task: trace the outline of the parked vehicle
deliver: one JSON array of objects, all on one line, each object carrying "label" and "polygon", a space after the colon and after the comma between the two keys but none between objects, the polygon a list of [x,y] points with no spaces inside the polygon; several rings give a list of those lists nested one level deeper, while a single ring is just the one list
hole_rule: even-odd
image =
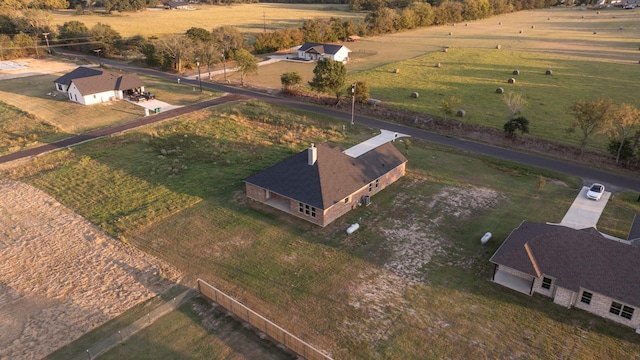
[{"label": "parked vehicle", "polygon": [[598,183],[594,183],[589,189],[586,195],[587,199],[597,200],[595,201],[600,200],[605,189],[604,185]]}]

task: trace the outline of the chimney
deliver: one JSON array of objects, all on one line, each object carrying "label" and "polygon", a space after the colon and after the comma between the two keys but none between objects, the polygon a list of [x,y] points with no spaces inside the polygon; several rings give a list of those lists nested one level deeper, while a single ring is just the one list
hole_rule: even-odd
[{"label": "chimney", "polygon": [[310,147],[309,149],[308,147],[308,163],[309,165],[313,165],[316,163],[317,159],[317,149],[314,145],[313,142]]}]

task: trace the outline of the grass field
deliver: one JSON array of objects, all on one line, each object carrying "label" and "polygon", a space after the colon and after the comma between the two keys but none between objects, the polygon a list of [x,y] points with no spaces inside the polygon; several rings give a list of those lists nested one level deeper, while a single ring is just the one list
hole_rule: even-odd
[{"label": "grass field", "polygon": [[[175,265],[190,281],[200,276],[321,349],[330,350],[336,358],[440,358],[559,357],[630,358],[640,353],[640,341],[633,331],[578,310],[568,310],[553,304],[549,298],[519,294],[489,282],[493,267],[487,260],[505,237],[523,220],[559,222],[581,187],[580,180],[416,142],[410,151],[407,176],[375,197],[370,207],[356,209],[324,229],[273,211],[252,209],[244,199],[242,179],[306,147],[311,142],[331,141],[352,144],[372,136],[372,130],[358,127],[343,134],[340,123],[253,102],[202,111],[173,121],[38,158],[29,166],[3,174],[38,186],[116,236]],[[135,340],[145,346],[126,346],[126,354],[138,358],[153,348],[155,357],[208,358],[220,335],[205,336],[196,319],[184,318],[184,311],[173,315],[181,331],[179,339],[167,336],[162,327],[150,329]],[[631,193],[621,193],[609,203],[600,221],[617,236],[624,236],[640,206]],[[361,229],[350,236],[344,234],[345,227],[360,219]],[[478,240],[485,231],[492,231],[495,239],[483,247]],[[186,347],[179,344],[181,339],[202,339]],[[117,357],[123,353],[116,350],[106,356]]]},{"label": "grass field", "polygon": [[[347,84],[357,81],[367,81],[372,97],[380,100],[392,107],[443,116],[441,101],[454,96],[461,100],[459,107],[466,111],[465,122],[501,129],[507,118],[507,108],[502,99],[495,91],[500,86],[507,92],[518,92],[523,94],[528,103],[522,114],[531,121],[531,136],[575,144],[579,141],[577,134],[568,136],[565,132],[572,118],[568,107],[575,101],[602,97],[638,105],[636,94],[640,89],[640,84],[633,79],[640,77],[638,42],[640,35],[640,10],[603,10],[599,13],[574,9],[544,9],[514,13],[454,26],[431,27],[389,35],[366,38],[362,41],[346,44],[352,51],[352,61],[347,65],[348,75]],[[249,84],[261,87],[280,88],[280,75],[287,71],[298,71],[303,77],[305,85],[313,76],[313,64],[295,64],[282,62],[260,68],[258,74],[247,79]],[[589,147],[603,152],[609,139],[602,135],[595,135]],[[421,96],[414,100],[409,96],[415,91]],[[506,83],[510,77],[515,77],[516,84]],[[547,69],[553,70],[552,76],[544,75]],[[517,68],[521,75],[511,75]],[[442,68],[436,68],[435,63],[441,63]]]},{"label": "grass field", "polygon": [[54,11],[52,24],[61,25],[69,21],[80,21],[90,28],[98,22],[110,25],[125,37],[140,35],[147,37],[173,33],[183,33],[191,27],[199,27],[209,30],[222,26],[235,26],[251,40],[259,32],[301,26],[304,21],[308,19],[338,17],[345,21],[351,19],[362,19],[364,14],[349,12],[346,5],[298,4],[278,4],[256,3],[254,4],[235,4],[231,6],[194,5],[195,11],[179,10],[172,11],[161,9],[153,9],[132,13],[122,13],[106,14],[100,10],[92,15],[76,15],[74,10]]}]

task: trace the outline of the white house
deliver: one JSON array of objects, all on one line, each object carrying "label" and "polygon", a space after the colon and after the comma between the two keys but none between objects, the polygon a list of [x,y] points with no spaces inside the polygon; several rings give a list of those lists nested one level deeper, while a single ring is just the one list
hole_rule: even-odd
[{"label": "white house", "polygon": [[92,68],[80,67],[71,72],[62,76],[54,81],[55,86],[57,91],[67,93],[70,100],[84,105],[89,105],[111,101],[118,99],[123,99],[125,94],[132,92],[144,92],[144,85],[140,79],[136,74],[120,74]]},{"label": "white house", "polygon": [[306,60],[318,60],[324,58],[329,58],[335,61],[339,61],[345,63],[349,60],[349,52],[353,52],[345,46],[337,44],[328,44],[307,42],[300,47],[297,52],[298,54],[298,58]]}]

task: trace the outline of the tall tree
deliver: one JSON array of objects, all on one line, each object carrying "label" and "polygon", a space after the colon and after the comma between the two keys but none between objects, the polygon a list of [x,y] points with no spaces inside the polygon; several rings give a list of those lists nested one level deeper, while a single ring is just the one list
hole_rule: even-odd
[{"label": "tall tree", "polygon": [[3,60],[10,55],[11,51],[12,46],[13,48],[13,43],[11,39],[8,35],[4,34],[0,34],[0,61]]},{"label": "tall tree", "polygon": [[187,40],[185,35],[174,35],[176,34],[163,37],[159,39],[158,46],[159,51],[163,54],[165,58],[169,59],[173,62],[175,70],[181,74],[184,62],[192,57],[193,51],[193,47],[191,42]]},{"label": "tall tree", "polygon": [[503,100],[507,106],[509,112],[509,116],[508,120],[512,120],[526,107],[527,103],[525,97],[520,93],[513,92],[509,92],[504,94]]},{"label": "tall tree", "polygon": [[302,83],[302,79],[301,75],[297,72],[286,72],[281,75],[281,83],[283,86],[283,93],[291,93]]},{"label": "tall tree", "polygon": [[258,59],[248,51],[245,49],[237,49],[232,52],[233,58],[236,63],[237,68],[240,73],[241,77],[241,85],[244,86],[244,81],[246,76],[248,75],[257,73],[258,67]]},{"label": "tall tree", "polygon": [[615,162],[618,163],[621,157],[622,150],[625,143],[629,143],[630,148],[629,136],[636,131],[640,131],[640,111],[634,106],[630,104],[620,104],[622,105],[615,106],[612,112],[612,120],[608,127],[607,132],[611,137],[617,141],[618,147],[616,150],[616,158]]},{"label": "tall tree", "polygon": [[89,32],[91,39],[95,44],[93,45],[97,48],[101,49],[104,56],[108,56],[117,53],[120,46],[121,37],[120,34],[109,25],[107,24],[98,23],[91,28]]},{"label": "tall tree", "polygon": [[587,144],[588,138],[594,133],[606,131],[611,120],[611,110],[613,106],[613,102],[608,99],[600,99],[588,101],[578,101],[571,105],[570,109],[574,117],[574,119],[567,130],[569,132],[575,132],[578,128],[581,132],[580,143],[580,155],[582,155]]},{"label": "tall tree", "polygon": [[213,29],[212,34],[213,40],[224,52],[225,57],[229,58],[229,52],[234,49],[240,49],[245,47],[246,45],[245,41],[242,35],[235,27],[231,26],[224,26]]},{"label": "tall tree", "polygon": [[340,90],[344,85],[346,78],[346,68],[343,63],[327,58],[323,58],[318,61],[316,66],[313,71],[314,73],[314,77],[310,83],[309,81],[309,86],[314,90],[323,93],[334,93],[339,100],[340,94]]},{"label": "tall tree", "polygon": [[77,21],[70,21],[63,24],[64,25],[59,25],[58,28],[59,33],[58,38],[62,43],[67,44],[80,44],[85,43],[82,45],[77,45],[71,46],[71,49],[78,51],[87,51],[92,47],[86,44],[86,43],[90,41],[90,32],[88,28],[84,23]]}]

